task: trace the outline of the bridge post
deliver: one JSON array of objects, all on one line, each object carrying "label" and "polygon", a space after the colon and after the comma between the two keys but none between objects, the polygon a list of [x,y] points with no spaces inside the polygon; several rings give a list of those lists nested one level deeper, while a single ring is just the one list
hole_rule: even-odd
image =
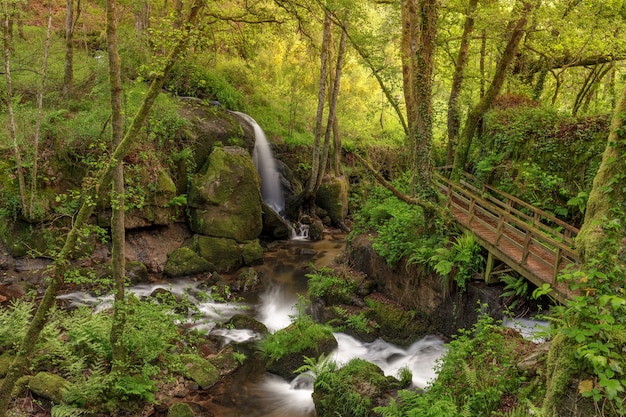
[{"label": "bridge post", "polygon": [[499,280],[499,279],[492,277],[492,273],[494,266],[495,262],[495,258],[491,252],[488,252],[488,254],[484,276],[485,283],[489,285],[490,284],[494,284],[500,281]]}]

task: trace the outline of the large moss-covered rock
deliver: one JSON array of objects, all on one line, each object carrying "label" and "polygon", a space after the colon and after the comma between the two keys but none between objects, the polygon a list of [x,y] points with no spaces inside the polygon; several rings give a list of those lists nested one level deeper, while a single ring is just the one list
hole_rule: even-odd
[{"label": "large moss-covered rock", "polygon": [[185,369],[186,376],[195,382],[202,389],[207,389],[219,381],[220,373],[218,369],[211,362],[196,355],[181,355],[181,360],[186,370]]},{"label": "large moss-covered rock", "polygon": [[63,391],[68,387],[68,382],[61,377],[55,374],[47,372],[41,372],[30,379],[28,386],[33,393],[39,396],[50,400],[55,403],[60,404],[63,398]]},{"label": "large moss-covered rock", "polygon": [[7,375],[6,374],[8,370],[14,359],[14,356],[8,353],[5,353],[0,356],[0,378],[2,378]]},{"label": "large moss-covered rock", "polygon": [[209,236],[233,239],[240,242],[256,239],[262,230],[262,217],[260,185],[257,172],[251,156],[245,149],[238,147],[216,147],[202,169],[193,179],[190,187],[188,201],[191,219],[191,229],[197,233]]},{"label": "large moss-covered rock", "polygon": [[215,270],[215,266],[199,255],[191,249],[187,247],[182,247],[174,251],[167,255],[167,260],[164,269],[164,274],[170,277],[177,277],[191,275],[204,272],[211,272]]},{"label": "large moss-covered rock", "polygon": [[233,239],[213,237],[200,235],[194,235],[190,240],[186,242],[185,246],[191,249],[204,259],[215,266],[215,269],[220,272],[230,272],[239,268],[244,265],[253,265],[262,262],[262,257],[263,251],[258,240],[248,241],[250,242],[239,243]]},{"label": "large moss-covered rock", "polygon": [[349,188],[348,179],[344,176],[334,177],[326,176],[321,184],[316,196],[316,204],[327,212],[331,220],[335,224],[340,224],[344,222],[348,213],[348,206]]},{"label": "large moss-covered rock", "polygon": [[303,323],[296,321],[286,328],[282,329],[271,335],[269,335],[263,343],[266,353],[270,356],[266,366],[267,370],[287,380],[292,380],[297,375],[293,372],[305,364],[304,360],[306,357],[313,358],[317,358],[323,354],[328,355],[337,348],[338,344],[329,326],[305,322]]},{"label": "large moss-covered rock", "polygon": [[322,374],[318,376],[318,382],[324,383],[316,383],[313,395],[317,416],[333,416],[338,415],[345,417],[371,415],[373,407],[385,404],[388,390],[402,388],[401,382],[392,377],[385,377],[382,370],[376,365],[361,359],[354,359],[343,367],[332,374],[326,375]]},{"label": "large moss-covered rock", "polygon": [[153,165],[149,162],[131,166],[131,170],[126,177],[126,204],[130,206],[125,217],[125,229],[132,229],[156,225],[167,225],[172,223],[178,216],[182,202],[178,203],[176,199],[178,193],[177,188],[170,174],[162,167]]}]

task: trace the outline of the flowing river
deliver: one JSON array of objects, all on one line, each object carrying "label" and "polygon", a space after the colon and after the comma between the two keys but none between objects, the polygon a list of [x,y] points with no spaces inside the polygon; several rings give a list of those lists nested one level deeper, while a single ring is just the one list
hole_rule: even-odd
[{"label": "flowing river", "polygon": [[[327,235],[323,241],[292,240],[276,242],[274,247],[266,252],[264,264],[255,268],[265,289],[259,294],[252,293],[241,301],[230,303],[216,302],[209,299],[195,300],[201,316],[193,318],[195,325],[222,339],[224,344],[249,340],[259,337],[252,330],[215,328],[216,323],[224,322],[237,313],[249,314],[265,324],[272,333],[291,324],[290,316],[295,314],[299,295],[305,295],[307,287],[307,275],[311,265],[319,268],[328,265],[345,246],[344,234]],[[214,415],[224,417],[309,417],[315,415],[312,397],[313,388],[311,379],[306,376],[301,376],[290,383],[277,376],[256,369],[241,373],[219,389],[204,397],[197,397],[193,400]],[[342,333],[337,333],[338,348],[331,358],[341,364],[357,357],[376,363],[387,375],[397,375],[400,368],[407,367],[413,372],[413,386],[424,387],[435,375],[435,362],[444,352],[443,341],[433,336],[427,337],[408,347],[395,346],[382,340],[366,343]],[[200,283],[190,280],[178,280],[170,283],[138,285],[128,290],[140,297],[149,296],[156,288],[165,288],[175,294],[194,294]],[[70,304],[92,304],[99,310],[110,306],[110,300],[93,297],[81,292],[60,296]]]}]

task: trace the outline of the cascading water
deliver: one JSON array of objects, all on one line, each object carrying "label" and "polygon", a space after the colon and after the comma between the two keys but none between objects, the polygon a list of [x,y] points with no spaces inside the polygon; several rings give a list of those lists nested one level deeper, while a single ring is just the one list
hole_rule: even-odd
[{"label": "cascading water", "polygon": [[270,145],[263,130],[253,118],[245,113],[234,112],[246,120],[253,127],[255,136],[255,145],[253,153],[253,159],[261,180],[261,192],[264,202],[275,211],[279,214],[283,214],[285,207],[285,201],[280,179],[280,174],[277,168]]}]

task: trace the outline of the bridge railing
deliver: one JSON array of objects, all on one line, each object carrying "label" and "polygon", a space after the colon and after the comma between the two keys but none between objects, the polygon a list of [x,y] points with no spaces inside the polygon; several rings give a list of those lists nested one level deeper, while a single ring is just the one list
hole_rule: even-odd
[{"label": "bridge railing", "polygon": [[516,261],[519,265],[531,269],[539,264],[545,271],[546,267],[552,271],[550,283],[554,283],[559,272],[565,265],[579,263],[574,243],[578,229],[547,213],[511,195],[486,185],[482,185],[472,176],[466,174],[460,183],[456,183],[435,172],[435,177],[441,190],[448,198],[448,204],[465,217],[465,227],[471,230],[473,226],[479,225],[493,235],[495,246],[508,246],[521,255]]}]

